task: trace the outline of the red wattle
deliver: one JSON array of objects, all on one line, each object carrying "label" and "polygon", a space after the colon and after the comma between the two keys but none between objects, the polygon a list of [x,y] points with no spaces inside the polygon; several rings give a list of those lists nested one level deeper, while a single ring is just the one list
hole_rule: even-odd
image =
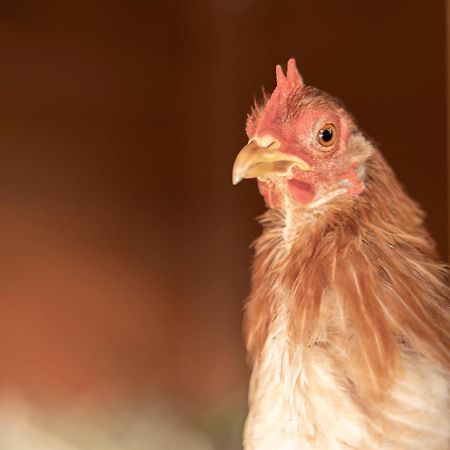
[{"label": "red wattle", "polygon": [[271,208],[275,208],[280,205],[279,204],[279,195],[276,191],[276,190],[270,182],[266,182],[259,180],[257,181],[259,190],[261,194],[264,198],[267,206]]},{"label": "red wattle", "polygon": [[311,184],[297,180],[293,179],[288,181],[288,190],[290,194],[294,199],[303,204],[307,204],[311,202],[315,197],[315,193],[313,188]]}]

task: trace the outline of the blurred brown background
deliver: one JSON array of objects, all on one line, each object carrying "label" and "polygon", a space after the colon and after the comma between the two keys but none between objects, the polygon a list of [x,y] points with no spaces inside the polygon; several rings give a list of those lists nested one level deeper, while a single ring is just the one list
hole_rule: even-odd
[{"label": "blurred brown background", "polygon": [[376,140],[408,191],[427,211],[428,225],[444,257],[447,246],[445,67],[446,63],[444,1],[288,1],[214,0],[154,2],[84,1],[72,2],[17,0],[0,2],[0,346],[0,383],[39,398],[66,393],[100,398],[154,391],[187,412],[226,401],[244,407],[247,373],[241,337],[242,302],[249,290],[250,243],[260,232],[254,217],[264,210],[254,182],[231,187],[231,165],[238,150],[245,143],[244,122],[251,103],[263,84],[270,91],[274,85],[274,66],[294,56],[306,81],[344,100],[363,128]]}]

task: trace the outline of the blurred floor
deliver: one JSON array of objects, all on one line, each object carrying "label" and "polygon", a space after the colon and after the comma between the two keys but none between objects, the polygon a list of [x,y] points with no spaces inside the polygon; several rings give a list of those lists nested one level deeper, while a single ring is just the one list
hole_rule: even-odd
[{"label": "blurred floor", "polygon": [[212,426],[213,420],[205,421],[203,417],[190,418],[189,422],[160,401],[147,402],[132,402],[129,398],[128,402],[111,404],[108,409],[102,409],[88,401],[79,401],[75,404],[61,405],[57,408],[43,407],[36,408],[19,397],[11,395],[0,402],[0,447],[4,450],[130,450],[195,450],[234,449],[239,448],[242,419],[240,415],[228,419],[225,434],[223,424]]}]

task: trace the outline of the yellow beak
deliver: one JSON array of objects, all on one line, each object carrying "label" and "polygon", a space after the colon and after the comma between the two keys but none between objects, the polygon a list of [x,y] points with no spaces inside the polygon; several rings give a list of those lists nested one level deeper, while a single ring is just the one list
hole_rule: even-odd
[{"label": "yellow beak", "polygon": [[255,140],[251,140],[248,144],[241,149],[235,160],[232,173],[232,181],[235,186],[238,183],[243,179],[256,178],[267,178],[275,176],[288,176],[291,170],[294,166],[303,171],[311,171],[310,167],[308,163],[294,155],[284,153],[279,150],[280,146],[278,142],[273,142],[266,147],[261,147]]}]

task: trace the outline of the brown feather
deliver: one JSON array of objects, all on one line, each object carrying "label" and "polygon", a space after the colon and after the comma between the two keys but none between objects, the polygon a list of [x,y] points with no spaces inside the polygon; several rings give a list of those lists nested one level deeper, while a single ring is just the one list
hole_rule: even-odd
[{"label": "brown feather", "polygon": [[[344,370],[353,377],[352,382],[363,391],[381,392],[388,386],[401,366],[400,355],[401,348],[419,354],[450,371],[447,267],[437,260],[433,243],[423,226],[423,214],[419,207],[405,194],[388,165],[377,151],[372,151],[370,142],[363,140],[371,156],[366,160],[365,191],[358,196],[340,196],[331,201],[312,221],[303,220],[296,224],[289,246],[284,240],[282,231],[285,226],[284,212],[270,209],[260,218],[265,231],[254,244],[256,254],[253,268],[252,291],[246,310],[244,326],[248,351],[253,361],[259,357],[267,337],[269,328],[277,313],[280,285],[293,294],[288,307],[290,322],[290,342],[292,347],[322,343],[332,344],[330,337],[347,339],[348,350],[341,360]],[[327,290],[336,292],[337,304],[330,304],[325,300]]]}]

